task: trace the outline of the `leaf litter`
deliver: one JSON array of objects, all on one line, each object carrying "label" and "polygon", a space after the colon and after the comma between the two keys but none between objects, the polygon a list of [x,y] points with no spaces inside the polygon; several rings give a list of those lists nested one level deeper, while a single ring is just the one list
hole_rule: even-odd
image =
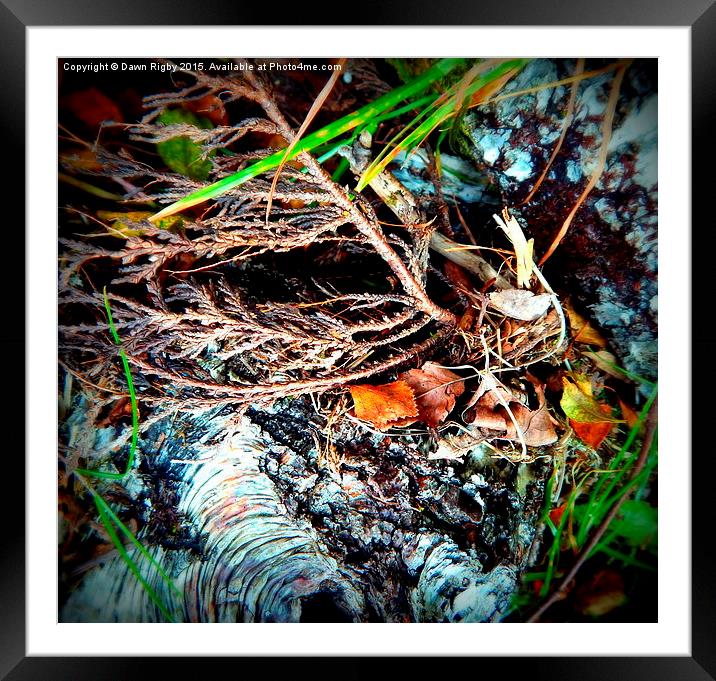
[{"label": "leaf litter", "polygon": [[[173,405],[191,399],[196,408],[255,398],[268,402],[278,395],[340,389],[351,392],[355,417],[381,431],[420,423],[429,428],[439,446],[429,459],[459,460],[479,443],[504,440],[522,445],[522,457],[507,449],[495,452],[516,462],[529,460],[525,448],[554,445],[567,425],[556,410],[550,415],[543,381],[523,372],[527,366],[540,362],[553,364],[566,356],[590,359],[596,370],[623,381],[602,334],[565,303],[572,345],[596,348],[565,348],[565,320],[561,304],[533,262],[534,240],[526,238],[516,217],[505,210],[494,219],[514,249],[505,276],[514,285],[490,292],[490,281],[477,284],[472,276],[481,270],[447,261],[446,272],[461,302],[459,334],[468,350],[454,363],[447,353],[433,351],[451,337],[436,323],[420,316],[436,312],[423,298],[423,308],[413,314],[415,291],[404,267],[387,256],[397,288],[375,295],[346,293],[327,281],[297,288],[297,303],[247,303],[246,291],[226,284],[200,282],[185,273],[186,282],[163,290],[165,278],[184,259],[198,271],[228,262],[246,262],[266,252],[296,251],[334,240],[338,230],[360,222],[335,186],[318,175],[302,174],[303,164],[293,160],[281,176],[257,177],[243,195],[222,197],[217,214],[202,218],[179,218],[145,228],[150,211],[98,212],[127,243],[114,251],[94,249],[78,242],[63,245],[77,257],[68,259],[67,279],[90,259],[100,257],[122,263],[124,270],[114,283],[146,284],[149,301],[117,300],[123,327],[133,332],[129,343],[155,383],[145,386],[149,405],[164,397],[150,394],[153,387],[168,383]],[[155,113],[155,122],[134,127],[137,142],[155,138],[156,150],[175,178],[133,162],[126,151],[67,162],[73,171],[97,174],[100,165],[123,180],[125,190],[162,182],[167,196],[181,196],[198,183],[226,176],[232,159],[220,153],[222,139],[237,139],[246,132],[240,126],[224,132],[229,120],[219,93],[207,79],[207,94],[187,103],[167,99]],[[562,380],[560,406],[576,437],[597,451],[619,422],[610,405],[595,395],[589,374],[570,371]],[[245,378],[224,384],[206,381],[206,364],[187,362],[215,351],[220,360],[253,361],[255,386]],[[250,120],[246,125],[257,137],[271,135],[290,151],[291,140],[276,117],[271,122]],[[427,246],[415,236],[416,246],[406,250],[411,269],[422,263],[415,280],[421,283],[427,275]],[[365,251],[378,243],[382,254],[388,253],[380,240],[359,229],[347,239]],[[88,327],[64,328],[65,337],[78,337],[101,356],[101,343],[89,339]],[[83,292],[67,295],[62,303],[93,305],[92,296]],[[453,371],[485,359],[485,369],[461,376]],[[347,301],[342,310],[329,300],[317,300],[317,290]],[[527,389],[517,387],[502,371],[527,378]],[[631,426],[635,411],[619,398],[622,414]],[[356,343],[354,334],[362,329],[374,329],[374,335]],[[275,192],[277,207],[273,223],[266,216]],[[161,191],[147,195],[149,200],[164,201]],[[111,418],[127,416],[118,405]],[[355,376],[337,368],[356,367]],[[500,366],[489,369],[488,360],[495,358]],[[421,367],[401,371],[409,361]],[[96,109],[107,103],[94,95]],[[416,341],[411,328],[428,340]],[[372,367],[364,358],[378,356]],[[422,361],[427,356],[447,362]]]}]

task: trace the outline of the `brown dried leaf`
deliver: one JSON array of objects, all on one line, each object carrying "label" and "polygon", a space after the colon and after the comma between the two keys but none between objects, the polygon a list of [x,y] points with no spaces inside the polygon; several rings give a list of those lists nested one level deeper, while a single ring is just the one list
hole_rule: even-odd
[{"label": "brown dried leaf", "polygon": [[462,462],[465,456],[487,438],[477,429],[467,431],[457,435],[449,435],[442,437],[438,440],[438,447],[436,451],[428,454],[428,460],[445,460]]},{"label": "brown dried leaf", "polygon": [[354,402],[355,412],[357,417],[370,423],[380,430],[390,426],[396,426],[407,425],[415,421],[418,414],[418,409],[413,391],[409,385],[402,379],[391,383],[380,385],[354,385],[349,388]]},{"label": "brown dried leaf", "polygon": [[624,382],[632,382],[630,378],[622,371],[620,371],[619,362],[613,353],[606,350],[600,350],[596,352],[587,351],[582,353],[591,360],[597,368],[612,377]]},{"label": "brown dried leaf", "polygon": [[624,400],[619,399],[619,404],[624,418],[627,425],[630,429],[634,427],[638,420],[638,415],[637,411],[633,409],[630,405],[623,401]]},{"label": "brown dried leaf", "polygon": [[415,394],[420,420],[429,426],[435,428],[443,422],[455,406],[456,397],[460,396],[464,391],[464,385],[462,379],[451,371],[431,362],[426,362],[421,369],[414,369],[401,374],[400,378],[408,384]]},{"label": "brown dried leaf", "polygon": [[526,446],[541,446],[554,443],[558,438],[554,427],[554,423],[547,409],[543,388],[538,382],[533,382],[540,406],[533,411],[519,401],[501,384],[488,375],[484,380],[469,405],[475,408],[467,419],[473,426],[499,432],[499,437],[519,442],[520,438],[514,423],[504,406],[507,404],[522,432]]},{"label": "brown dried leaf", "polygon": [[209,119],[215,126],[225,126],[229,124],[229,120],[224,103],[220,98],[213,94],[208,94],[199,99],[186,101],[185,107],[194,113]]},{"label": "brown dried leaf", "polygon": [[489,306],[509,317],[525,321],[533,321],[545,315],[551,305],[551,298],[549,294],[535,294],[529,290],[517,289],[509,289],[502,291],[494,292],[489,295]]},{"label": "brown dried leaf", "polygon": [[446,276],[456,288],[466,291],[473,291],[475,288],[466,270],[459,265],[447,259],[444,264],[444,271]]}]

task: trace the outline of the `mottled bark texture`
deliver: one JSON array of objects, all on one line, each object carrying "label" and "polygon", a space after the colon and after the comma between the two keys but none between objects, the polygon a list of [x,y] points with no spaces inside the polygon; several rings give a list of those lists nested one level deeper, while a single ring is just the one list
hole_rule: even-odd
[{"label": "mottled bark texture", "polygon": [[[545,273],[550,281],[563,281],[562,289],[571,292],[574,303],[595,320],[608,336],[625,368],[654,380],[657,370],[657,113],[656,60],[635,60],[627,69],[619,92],[605,170],[577,213],[559,248],[548,262]],[[602,123],[615,70],[579,82],[572,119],[562,145],[540,189],[522,206],[543,171],[559,138],[568,106],[571,84],[497,101],[493,106],[479,108],[465,116],[463,150],[492,177],[507,206],[514,206],[535,237],[537,259],[544,254],[581,194],[597,164],[602,138]],[[538,59],[530,62],[499,95],[536,87],[574,75],[576,60]],[[587,60],[586,71],[595,70],[615,60]]]},{"label": "mottled bark texture", "polygon": [[[139,538],[173,578],[183,597],[174,596],[154,568],[130,548],[147,578],[178,621],[201,622],[342,621],[445,622],[498,620],[506,613],[520,573],[527,560],[543,490],[543,466],[539,461],[528,466],[493,459],[479,445],[466,455],[465,465],[430,460],[424,447],[435,448],[435,443],[422,437],[422,451],[410,437],[395,439],[372,433],[346,419],[333,435],[331,455],[326,457],[325,425],[307,397],[278,401],[272,410],[249,410],[242,418],[226,408],[191,417],[180,414],[156,423],[143,434],[138,471],[125,484],[141,509]],[[163,622],[163,615],[117,554],[89,572],[61,610],[61,621]],[[152,534],[152,517],[175,518],[175,526]],[[172,488],[161,503],[152,491],[157,478]],[[108,432],[97,433],[98,442],[107,440]]]}]

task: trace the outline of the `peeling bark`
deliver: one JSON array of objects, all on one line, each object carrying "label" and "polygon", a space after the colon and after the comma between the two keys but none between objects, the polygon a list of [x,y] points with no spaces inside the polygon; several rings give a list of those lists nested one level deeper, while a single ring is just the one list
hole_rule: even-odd
[{"label": "peeling bark", "polygon": [[[182,599],[175,597],[157,572],[130,549],[148,580],[179,622],[410,621],[425,622],[496,621],[505,615],[533,538],[542,485],[539,463],[531,465],[536,478],[525,484],[528,468],[490,459],[478,445],[466,458],[466,463],[433,461],[409,438],[396,439],[375,435],[347,422],[334,436],[337,458],[332,466],[321,457],[317,418],[307,399],[281,400],[272,410],[252,409],[239,419],[227,409],[160,421],[144,435],[142,469],[162,470],[164,479],[175,479],[176,517],[182,519],[181,533],[192,538],[185,548],[154,543],[147,530],[152,516],[167,510],[147,505],[139,538],[182,591]],[[120,557],[116,556],[89,572],[62,609],[61,621],[160,622],[165,618]],[[147,496],[152,477],[135,473],[127,483],[140,498]],[[166,443],[156,454],[150,454],[152,440]],[[184,443],[175,437],[177,429],[187,434]]]}]

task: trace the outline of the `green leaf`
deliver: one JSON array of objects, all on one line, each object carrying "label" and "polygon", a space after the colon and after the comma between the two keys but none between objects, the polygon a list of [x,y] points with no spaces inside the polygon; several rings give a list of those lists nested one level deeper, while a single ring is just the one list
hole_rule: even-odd
[{"label": "green leaf", "polygon": [[658,525],[658,509],[643,500],[626,500],[623,505],[618,515],[611,524],[610,529],[622,537],[631,545],[638,548],[646,548],[656,545]]},{"label": "green leaf", "polygon": [[[157,151],[164,162],[173,171],[192,179],[202,181],[207,179],[212,167],[209,157],[216,155],[214,149],[206,155],[201,146],[186,136],[178,136],[157,144]],[[213,127],[208,119],[198,116],[184,109],[164,110],[157,120],[166,126],[183,124],[188,125],[201,129],[209,129]]]}]

